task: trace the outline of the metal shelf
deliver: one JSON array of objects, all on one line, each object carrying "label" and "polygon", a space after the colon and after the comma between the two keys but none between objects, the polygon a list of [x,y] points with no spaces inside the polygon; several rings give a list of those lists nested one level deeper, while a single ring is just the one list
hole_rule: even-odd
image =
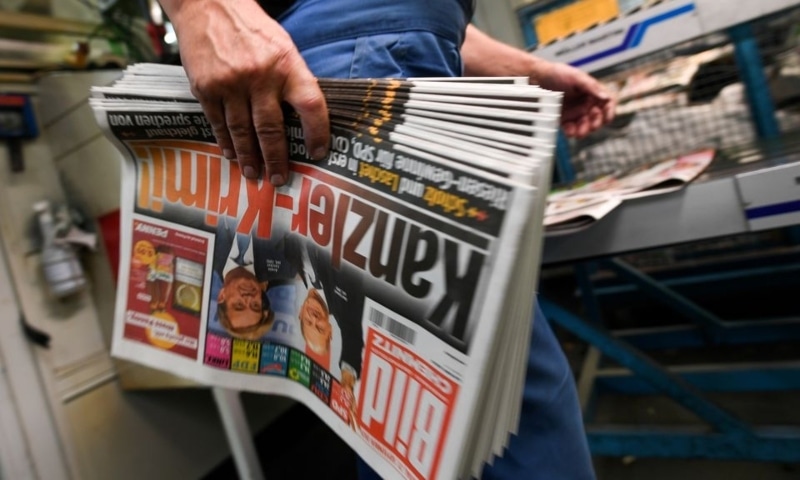
[{"label": "metal shelf", "polygon": [[[567,309],[541,294],[538,299],[546,318],[590,346],[578,382],[591,451],[594,455],[609,456],[708,458],[792,462],[800,459],[800,432],[788,421],[779,435],[738,418],[709,399],[706,391],[787,391],[797,388],[798,362],[706,365],[699,369],[670,370],[642,351],[646,349],[704,348],[800,339],[800,318],[761,318],[746,322],[725,320],[664,283],[613,257],[624,254],[782,227],[796,233],[800,224],[800,146],[796,132],[779,124],[774,102],[771,97],[761,51],[755,37],[758,28],[750,23],[800,4],[800,0],[754,0],[739,2],[716,0],[668,0],[654,2],[578,33],[532,50],[531,55],[557,62],[571,64],[599,76],[613,69],[630,72],[631,61],[657,52],[663,60],[673,55],[677,46],[720,43],[732,43],[735,62],[730,62],[741,80],[753,127],[752,135],[717,145],[718,157],[706,175],[677,192],[627,201],[585,230],[561,236],[548,236],[544,243],[542,265],[573,264],[585,319]],[[598,384],[609,385],[629,393],[658,393],[680,404],[706,425],[694,431],[676,431],[673,425],[648,424],[632,429],[626,425],[592,424],[593,401]],[[675,317],[675,325],[658,329],[647,317],[631,331],[616,335],[601,327],[603,320],[596,288],[589,273],[598,267],[613,273],[616,279],[635,289],[636,295],[668,309]],[[532,20],[546,8],[566,4],[570,0],[551,0],[520,8],[517,13],[529,48],[536,43]],[[609,359],[626,368],[626,375],[598,375],[601,359]],[[719,130],[720,137],[728,133],[721,122],[691,122],[679,117],[680,126]],[[755,273],[774,276],[778,269],[760,266],[736,272],[749,278]],[[669,129],[649,124],[652,133],[669,139]],[[560,155],[566,165],[570,155]],[[612,149],[606,154],[615,159]]]},{"label": "metal shelf", "polygon": [[48,16],[27,13],[4,11],[0,18],[0,27],[9,29],[20,30],[25,30],[48,33],[57,33],[84,36],[92,34],[97,28],[98,24],[87,22],[56,18]]},{"label": "metal shelf", "polygon": [[[655,248],[791,225],[798,223],[791,212],[774,217],[752,218],[751,208],[745,203],[753,200],[743,198],[742,180],[757,191],[770,195],[769,205],[797,199],[797,186],[791,182],[784,189],[776,174],[781,175],[781,169],[789,167],[800,168],[800,144],[789,137],[729,153],[721,152],[729,159],[718,159],[706,175],[678,192],[626,201],[608,215],[587,229],[568,235],[547,237],[544,244],[543,265],[579,261],[616,255]],[[775,195],[781,196],[776,200],[771,197]]]},{"label": "metal shelf", "polygon": [[[647,54],[763,17],[800,4],[799,0],[765,0],[738,2],[734,5],[730,2],[718,0],[667,0],[620,16],[614,20],[560,40],[531,50],[532,54],[550,60],[572,64],[589,72],[595,72]],[[533,11],[521,8],[519,15],[523,31],[530,31],[526,38],[531,39]]]}]

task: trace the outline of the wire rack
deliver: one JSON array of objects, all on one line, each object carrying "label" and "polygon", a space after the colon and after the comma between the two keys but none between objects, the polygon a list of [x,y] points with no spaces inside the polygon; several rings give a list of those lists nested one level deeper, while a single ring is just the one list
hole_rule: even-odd
[{"label": "wire rack", "polygon": [[[593,178],[619,170],[709,147],[723,150],[754,143],[758,139],[730,39],[723,33],[718,33],[649,55],[598,73],[598,77],[616,93],[620,101],[616,121],[585,139],[570,142],[571,157],[578,179]],[[775,105],[778,124],[783,135],[800,134],[800,7],[777,16],[764,18],[753,24],[754,30]]]}]

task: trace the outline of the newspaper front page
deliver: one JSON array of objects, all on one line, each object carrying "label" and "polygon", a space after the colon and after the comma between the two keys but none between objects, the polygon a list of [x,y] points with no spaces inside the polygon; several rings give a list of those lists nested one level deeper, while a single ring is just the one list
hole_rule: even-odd
[{"label": "newspaper front page", "polygon": [[478,398],[487,378],[487,364],[509,364],[491,358],[497,348],[496,335],[502,319],[519,306],[504,304],[536,200],[536,189],[429,155],[415,155],[390,141],[333,125],[330,156],[317,164],[308,161],[298,120],[287,121],[287,137],[292,160],[290,183],[277,189],[264,180],[245,180],[236,162],[226,160],[216,145],[208,123],[196,104],[117,102],[95,103],[98,121],[125,156],[122,191],[121,262],[113,347],[114,355],[179,374],[210,385],[290,396],[310,407],[383,476],[410,479],[456,478],[462,470],[481,406]]}]

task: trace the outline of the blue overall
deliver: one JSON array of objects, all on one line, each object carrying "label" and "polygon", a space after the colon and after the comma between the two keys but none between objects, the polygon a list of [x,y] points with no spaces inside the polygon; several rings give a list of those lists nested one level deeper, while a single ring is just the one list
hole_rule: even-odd
[{"label": "blue overall", "polygon": [[[292,37],[316,77],[393,77],[460,76],[463,70],[459,50],[470,14],[471,0],[300,0],[278,19]],[[587,480],[594,477],[573,378],[565,357],[556,338],[541,311],[537,307],[531,341],[519,434],[511,439],[509,450],[484,471],[483,479]],[[361,480],[380,478],[360,461],[359,470]]]}]

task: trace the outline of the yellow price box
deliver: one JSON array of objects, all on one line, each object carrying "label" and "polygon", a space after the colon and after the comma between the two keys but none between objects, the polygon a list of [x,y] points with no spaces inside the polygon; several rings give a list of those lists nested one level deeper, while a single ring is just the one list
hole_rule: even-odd
[{"label": "yellow price box", "polygon": [[533,20],[539,43],[546,44],[584,30],[596,24],[608,21],[618,16],[620,11],[617,0],[581,0],[564,7],[542,15]]},{"label": "yellow price box", "polygon": [[258,342],[239,339],[234,339],[233,344],[231,362],[231,369],[234,370],[253,373],[257,373],[259,364],[261,344]]}]

